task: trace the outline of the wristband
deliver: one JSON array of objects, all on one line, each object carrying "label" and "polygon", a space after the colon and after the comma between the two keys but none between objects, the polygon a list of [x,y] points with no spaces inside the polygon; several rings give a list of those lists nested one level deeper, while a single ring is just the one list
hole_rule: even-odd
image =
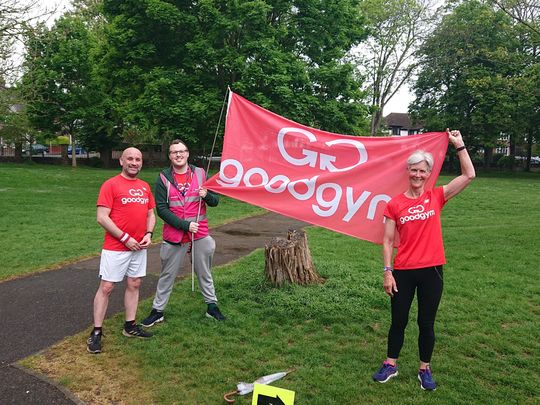
[{"label": "wristband", "polygon": [[153,232],[152,231],[148,231],[144,234],[146,235],[147,234],[151,234],[151,236],[153,236]]},{"label": "wristband", "polygon": [[384,266],[383,270],[385,271],[383,272],[393,272],[393,267],[388,266]]},{"label": "wristband", "polygon": [[459,152],[466,149],[466,146],[464,145],[458,148],[456,148],[456,152]]},{"label": "wristband", "polygon": [[126,233],[128,232],[124,233],[120,239],[120,242],[123,243],[127,242],[127,241],[130,237],[128,233]]}]

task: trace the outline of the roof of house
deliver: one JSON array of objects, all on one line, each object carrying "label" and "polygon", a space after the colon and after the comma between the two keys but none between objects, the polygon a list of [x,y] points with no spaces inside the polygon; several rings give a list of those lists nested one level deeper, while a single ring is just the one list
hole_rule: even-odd
[{"label": "roof of house", "polygon": [[385,125],[388,127],[399,127],[405,129],[410,129],[417,130],[423,127],[422,123],[416,122],[411,122],[409,114],[405,113],[391,113],[384,117]]}]

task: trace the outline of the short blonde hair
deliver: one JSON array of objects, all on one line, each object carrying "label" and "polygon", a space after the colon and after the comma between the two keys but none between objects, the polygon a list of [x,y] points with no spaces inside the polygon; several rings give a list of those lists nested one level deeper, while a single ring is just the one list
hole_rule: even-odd
[{"label": "short blonde hair", "polygon": [[433,164],[433,157],[431,153],[423,151],[424,150],[417,150],[411,154],[407,160],[407,163],[408,167],[421,162],[424,161],[427,163],[430,172],[432,170]]}]

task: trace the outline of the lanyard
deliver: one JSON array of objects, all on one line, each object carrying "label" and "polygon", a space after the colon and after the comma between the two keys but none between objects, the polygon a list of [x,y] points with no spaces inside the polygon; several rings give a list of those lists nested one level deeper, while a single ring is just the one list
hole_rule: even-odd
[{"label": "lanyard", "polygon": [[191,186],[193,178],[193,172],[189,166],[188,165],[188,169],[186,173],[186,181],[189,177],[189,182],[185,182],[184,184],[178,184],[176,178],[176,174],[172,168],[173,176],[173,183],[176,188],[180,193],[183,197],[187,191]]}]

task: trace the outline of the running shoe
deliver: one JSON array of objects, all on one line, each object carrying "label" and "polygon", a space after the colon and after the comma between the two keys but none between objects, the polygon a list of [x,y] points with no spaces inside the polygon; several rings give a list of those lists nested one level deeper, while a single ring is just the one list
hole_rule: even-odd
[{"label": "running shoe", "polygon": [[394,366],[384,361],[382,366],[372,377],[374,381],[382,383],[385,383],[390,379],[398,375],[397,365]]},{"label": "running shoe", "polygon": [[164,316],[163,312],[152,309],[150,314],[148,317],[141,321],[141,325],[147,328],[151,327],[157,323],[163,322],[164,320]]},{"label": "running shoe", "polygon": [[219,309],[216,305],[209,305],[205,315],[209,318],[211,318],[219,321],[223,321],[226,319],[224,315],[223,316]]},{"label": "running shoe", "polygon": [[420,381],[420,385],[423,390],[433,391],[436,390],[437,385],[435,381],[433,379],[430,367],[428,367],[424,370],[420,369],[418,373],[418,380]]},{"label": "running shoe", "polygon": [[96,354],[101,353],[102,346],[101,342],[102,334],[101,332],[95,333],[93,330],[87,340],[87,351],[92,354]]},{"label": "running shoe", "polygon": [[153,334],[149,332],[144,331],[138,324],[134,324],[131,328],[128,329],[124,328],[122,332],[124,336],[128,337],[149,338],[153,336]]}]

